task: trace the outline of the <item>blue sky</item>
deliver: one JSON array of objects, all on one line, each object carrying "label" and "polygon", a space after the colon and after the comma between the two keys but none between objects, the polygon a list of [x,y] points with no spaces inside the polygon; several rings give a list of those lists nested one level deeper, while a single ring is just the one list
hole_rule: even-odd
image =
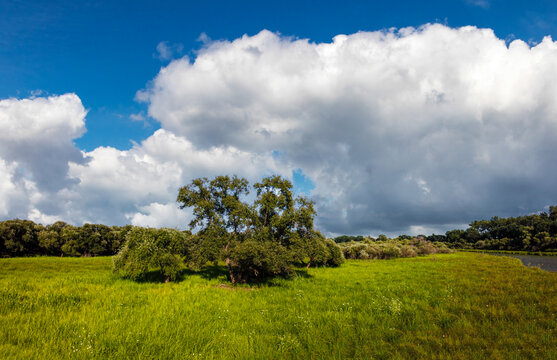
[{"label": "blue sky", "polygon": [[314,42],[329,42],[335,35],[377,30],[393,27],[419,26],[428,23],[438,22],[454,27],[469,25],[492,28],[500,39],[520,39],[538,43],[546,34],[557,38],[557,3],[553,1],[500,1],[482,0],[399,1],[395,3],[383,1],[288,1],[272,2],[250,1],[3,1],[0,5],[0,98],[14,97],[23,98],[38,90],[46,94],[77,93],[88,110],[86,135],[75,141],[81,149],[91,150],[99,146],[113,146],[119,149],[128,149],[132,144],[130,140],[139,141],[148,137],[158,126],[157,121],[141,122],[130,121],[129,115],[145,112],[146,106],[134,100],[136,92],[144,87],[170,59],[158,59],[156,47],[162,41],[171,46],[182,46],[182,51],[174,53],[173,57],[187,55],[193,58],[201,46],[200,35],[204,33],[212,39],[236,39],[244,34],[253,35],[264,29],[299,38],[307,38]]},{"label": "blue sky", "polygon": [[557,44],[544,37],[557,38],[557,3],[551,1],[456,0],[452,1],[280,1],[191,1],[0,1],[0,218],[28,218],[45,223],[57,220],[180,227],[186,221],[174,202],[177,188],[195,177],[235,172],[253,181],[274,172],[292,178],[297,193],[309,195],[317,202],[319,227],[328,234],[425,233],[459,227],[479,218],[517,215],[542,210],[557,203],[557,193],[551,180],[557,176],[553,161],[557,153],[554,100],[557,96]]}]

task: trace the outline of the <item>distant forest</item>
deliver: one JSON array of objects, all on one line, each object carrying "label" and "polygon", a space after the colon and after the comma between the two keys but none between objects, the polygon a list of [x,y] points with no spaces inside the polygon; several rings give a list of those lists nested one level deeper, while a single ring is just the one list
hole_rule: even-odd
[{"label": "distant forest", "polygon": [[100,224],[85,224],[79,227],[73,226],[61,221],[45,226],[29,220],[9,220],[0,222],[0,257],[12,257],[42,255],[59,256],[104,256],[115,255],[124,243],[127,233],[135,227],[130,225],[124,226],[108,226]]},{"label": "distant forest", "polygon": [[[46,226],[27,220],[8,220],[0,222],[0,257],[10,257],[44,255],[57,256],[108,256],[117,254],[124,242],[127,234],[134,227],[130,225],[122,226],[108,226],[100,224],[87,224],[77,227],[60,221]],[[549,213],[543,212],[536,214],[517,217],[504,218],[494,217],[489,220],[480,220],[472,222],[466,230],[451,230],[443,234],[421,235],[417,237],[436,243],[440,242],[457,249],[514,250],[537,251],[557,251],[557,206],[550,206]],[[376,239],[371,237],[343,235],[333,239],[336,243],[358,242],[366,240],[385,241],[389,239],[382,234]],[[397,240],[407,240],[415,237],[406,235],[400,235]]]},{"label": "distant forest", "polygon": [[[433,234],[429,236],[422,235],[416,236],[434,242],[446,243],[450,248],[492,250],[557,251],[557,206],[550,206],[549,213],[543,212],[537,214],[515,217],[504,218],[494,217],[489,220],[480,220],[472,222],[466,230],[449,230],[444,235],[438,234]],[[381,235],[376,239],[371,237],[342,235],[333,239],[336,243],[356,242],[368,239],[383,241],[387,240],[386,235]],[[401,235],[396,239],[401,240],[414,238],[407,235]]]}]

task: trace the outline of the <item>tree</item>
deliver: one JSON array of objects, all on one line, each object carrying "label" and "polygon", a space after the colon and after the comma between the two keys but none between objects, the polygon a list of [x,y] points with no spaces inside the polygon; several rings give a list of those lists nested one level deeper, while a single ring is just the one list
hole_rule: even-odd
[{"label": "tree", "polygon": [[38,240],[39,246],[44,254],[49,255],[54,255],[58,256],[63,255],[62,249],[63,241],[61,234],[64,227],[68,226],[68,224],[62,221],[59,221],[47,226],[42,230],[38,234]]},{"label": "tree", "polygon": [[324,241],[329,253],[329,255],[326,261],[325,266],[337,267],[341,265],[345,261],[344,256],[342,250],[338,244],[332,240],[328,239]]},{"label": "tree", "polygon": [[257,278],[290,274],[294,263],[309,258],[308,266],[319,263],[329,264],[332,254],[323,237],[314,230],[315,210],[311,201],[301,197],[294,198],[291,182],[277,175],[264,178],[253,186],[256,191],[256,197],[252,205],[246,204],[245,199],[249,193],[249,185],[247,180],[233,176],[219,176],[212,180],[205,178],[196,179],[179,190],[177,200],[181,208],[192,207],[194,218],[190,223],[191,230],[198,230],[192,245],[192,257],[197,260],[197,265],[201,266],[208,261],[225,260],[231,282],[244,282]]},{"label": "tree", "polygon": [[245,241],[233,243],[226,252],[226,256],[229,260],[228,266],[230,273],[230,279],[232,283],[240,283],[247,282],[251,280],[277,276],[288,276],[292,274],[292,253],[278,243],[269,241],[259,241],[254,239],[250,239]]},{"label": "tree", "polygon": [[10,220],[0,223],[0,240],[2,255],[7,256],[22,256],[35,255],[40,253],[40,250],[38,240],[38,233],[43,229],[42,225],[38,225],[31,221],[27,220],[19,220]]},{"label": "tree", "polygon": [[380,234],[377,239],[377,241],[388,241],[389,239],[386,235],[382,234]]},{"label": "tree", "polygon": [[[206,178],[193,179],[192,183],[179,189],[177,200],[181,208],[189,207],[193,208],[194,219],[189,223],[191,230],[199,229],[192,248],[192,259],[195,266],[199,267],[210,261],[215,262],[221,259],[223,254],[227,254],[232,241],[239,241],[243,231],[251,225],[253,217],[252,210],[240,199],[249,193],[248,181],[243,178],[224,176],[219,176],[210,181]],[[226,263],[230,278],[233,279],[229,257],[225,256]]]},{"label": "tree", "polygon": [[61,250],[61,240],[60,235],[57,231],[53,230],[47,228],[42,230],[38,234],[38,241],[39,245],[43,252],[47,255],[61,255],[62,251]]},{"label": "tree", "polygon": [[185,233],[171,229],[133,228],[126,236],[126,240],[124,245],[117,255],[113,259],[113,270],[133,279],[137,279],[145,275],[151,268],[158,268],[160,272],[165,278],[165,282],[171,280],[175,280],[182,265],[182,261],[180,254],[184,253],[185,239]]},{"label": "tree", "polygon": [[82,238],[82,233],[80,227],[71,226],[67,226],[61,229],[60,235],[63,245],[60,247],[64,255],[75,256],[80,256],[85,253],[86,249],[85,250]]},{"label": "tree", "polygon": [[302,264],[305,262],[306,269],[312,265],[317,266],[325,265],[329,257],[329,251],[325,243],[325,239],[319,232],[315,231],[305,236],[301,236],[297,233],[293,234],[291,241],[291,248],[296,261]]},{"label": "tree", "polygon": [[462,238],[464,234],[464,230],[457,229],[455,230],[451,230],[447,231],[445,235],[446,237],[446,241],[456,246],[458,246],[463,242]]}]

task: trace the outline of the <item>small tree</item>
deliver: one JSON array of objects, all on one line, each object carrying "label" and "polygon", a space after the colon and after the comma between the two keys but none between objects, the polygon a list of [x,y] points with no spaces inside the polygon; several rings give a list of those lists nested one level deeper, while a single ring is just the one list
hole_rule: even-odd
[{"label": "small tree", "polygon": [[185,239],[185,234],[177,230],[170,229],[134,228],[126,235],[125,243],[119,252],[113,259],[113,270],[133,279],[137,279],[144,275],[152,268],[158,268],[164,277],[166,283],[170,280],[175,280],[182,265],[180,254],[184,253]]},{"label": "small tree", "polygon": [[40,251],[38,240],[38,234],[43,228],[42,226],[28,220],[16,220],[18,219],[0,222],[0,251],[2,256],[25,256],[38,254]]},{"label": "small tree", "polygon": [[292,275],[292,253],[287,249],[278,243],[269,241],[260,241],[251,239],[241,242],[234,242],[226,252],[226,257],[230,259],[229,265],[230,279],[232,283],[243,283],[255,279],[259,279],[277,276],[282,276],[286,277]]},{"label": "small tree", "polygon": [[[244,282],[257,278],[291,274],[294,263],[300,263],[309,258],[308,267],[312,264],[323,265],[340,261],[338,258],[333,262],[330,246],[320,234],[314,230],[315,211],[312,202],[301,197],[294,198],[291,182],[277,175],[264,178],[253,186],[256,191],[256,198],[251,206],[242,200],[249,192],[247,180],[237,177],[219,176],[212,180],[205,178],[196,179],[190,184],[181,188],[177,198],[181,208],[192,207],[194,218],[190,223],[191,230],[200,229],[194,238],[191,251],[192,257],[199,267],[209,261],[225,260],[231,282]],[[342,254],[339,249],[336,254]]]},{"label": "small tree", "polygon": [[327,266],[337,267],[341,265],[345,260],[342,250],[339,245],[334,242],[334,241],[330,239],[326,239],[328,240],[325,240],[325,245],[326,245],[329,252],[329,255],[325,264]]},{"label": "small tree", "polygon": [[231,280],[234,282],[229,256],[227,256],[230,245],[233,241],[240,241],[244,239],[245,232],[252,222],[253,217],[253,210],[240,199],[249,193],[247,180],[243,178],[224,176],[219,176],[210,181],[206,178],[194,179],[191,184],[180,188],[177,199],[180,204],[180,208],[193,207],[194,218],[189,224],[191,229],[199,229],[192,246],[192,265],[199,267],[210,261],[215,262],[219,260],[224,256]]}]

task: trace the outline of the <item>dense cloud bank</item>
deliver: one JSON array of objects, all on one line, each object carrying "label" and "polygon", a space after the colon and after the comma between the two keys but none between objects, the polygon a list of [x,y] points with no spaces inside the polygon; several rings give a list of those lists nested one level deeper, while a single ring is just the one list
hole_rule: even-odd
[{"label": "dense cloud bank", "polygon": [[211,42],[198,52],[196,59],[184,58],[170,62],[138,97],[149,104],[149,115],[160,122],[162,129],[128,151],[100,147],[88,153],[81,152],[70,142],[84,132],[85,111],[77,95],[17,100],[9,99],[0,101],[0,218],[23,217],[45,222],[58,218],[75,223],[89,221],[116,224],[131,222],[139,225],[170,226],[187,224],[186,216],[173,204],[178,187],[197,177],[233,173],[253,179],[275,172],[288,176],[298,167],[316,184],[311,196],[317,201],[318,227],[328,233],[415,233],[446,230],[475,219],[522,214],[537,211],[556,202],[557,112],[557,44],[548,38],[533,47],[517,39],[508,45],[490,30],[471,27],[454,29],[437,24],[424,27],[336,36],[331,43],[317,44],[264,31],[232,41]]}]

